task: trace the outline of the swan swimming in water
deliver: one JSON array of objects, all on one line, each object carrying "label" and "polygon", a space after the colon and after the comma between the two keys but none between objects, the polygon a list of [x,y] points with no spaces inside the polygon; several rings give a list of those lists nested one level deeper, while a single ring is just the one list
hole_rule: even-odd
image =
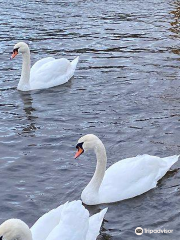
[{"label": "swan swimming in water", "polygon": [[57,208],[52,210],[44,215],[33,225],[31,229],[22,221],[18,219],[10,219],[6,221],[0,225],[0,239],[3,240],[65,240],[96,240],[97,236],[99,235],[99,231],[105,214],[107,210],[107,208],[96,214],[90,217],[89,216],[89,212],[85,209],[80,200],[75,201],[61,205]]},{"label": "swan swimming in water", "polygon": [[106,170],[107,157],[105,148],[101,140],[96,136],[92,134],[87,134],[79,139],[76,147],[78,150],[76,154],[75,153],[75,158],[79,157],[82,153],[88,150],[94,150],[97,159],[97,163],[95,172],[91,180],[87,186],[86,186],[81,195],[81,198],[84,203],[88,205],[94,205],[104,203],[108,203],[120,201],[125,199],[132,198],[146,192],[155,187],[156,187],[158,180],[162,178],[174,163],[178,161],[178,155],[171,156],[163,158],[147,155],[140,155],[135,157],[129,158],[119,161],[115,163]]},{"label": "swan swimming in water", "polygon": [[31,69],[30,58],[30,52],[29,48],[27,44],[23,42],[19,42],[14,46],[13,53],[11,57],[12,60],[18,53],[21,53],[23,59],[21,76],[18,85],[17,89],[22,91],[26,91],[38,89],[43,89],[52,87],[66,83],[74,74],[79,57],[75,58],[72,62],[64,58],[58,59],[51,57],[44,58],[36,62]]}]

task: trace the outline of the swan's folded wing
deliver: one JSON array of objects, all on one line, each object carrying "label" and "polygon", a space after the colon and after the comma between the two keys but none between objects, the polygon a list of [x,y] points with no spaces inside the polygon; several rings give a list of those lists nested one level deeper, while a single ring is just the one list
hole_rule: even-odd
[{"label": "swan's folded wing", "polygon": [[66,203],[61,214],[61,218],[60,222],[55,228],[49,235],[46,240],[85,240],[88,229],[89,223],[89,214],[82,204],[83,203],[79,200],[80,201],[75,201],[68,203]]},{"label": "swan's folded wing", "polygon": [[105,203],[108,202],[114,202],[134,197],[148,191],[156,186],[158,180],[165,175],[165,174],[174,163],[178,160],[178,156],[169,157],[164,159],[159,157],[147,155],[140,155],[136,157],[124,159],[114,164],[106,170],[104,178],[99,190],[100,200]]},{"label": "swan's folded wing", "polygon": [[61,216],[61,213],[65,205],[65,204],[62,205],[58,207],[59,208],[54,209],[49,212],[45,214],[40,218],[36,221],[36,222],[32,227],[31,229],[33,240],[45,240],[51,231],[59,224]]},{"label": "swan's folded wing", "polygon": [[34,75],[38,69],[42,68],[40,67],[47,63],[55,60],[55,58],[51,57],[46,57],[48,58],[44,58],[36,62],[31,68],[31,75]]},{"label": "swan's folded wing", "polygon": [[101,211],[101,212],[94,215],[90,217],[89,222],[89,227],[88,232],[86,238],[86,240],[96,240],[97,236],[98,237],[101,225],[102,225],[102,222],[104,218],[104,216],[106,213],[108,209],[109,208],[106,208]]},{"label": "swan's folded wing", "polygon": [[69,78],[69,77],[68,73],[72,73],[69,70],[71,66],[70,62],[67,59],[63,58],[61,59],[57,59],[53,61],[48,62],[42,65],[33,75],[33,77],[30,77],[30,84],[33,89],[36,89],[47,88],[62,84],[66,82]]}]

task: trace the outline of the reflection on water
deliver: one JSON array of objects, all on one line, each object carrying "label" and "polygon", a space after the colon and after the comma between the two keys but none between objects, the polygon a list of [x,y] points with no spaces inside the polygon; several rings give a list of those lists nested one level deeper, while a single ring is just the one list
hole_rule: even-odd
[{"label": "reflection on water", "polygon": [[[170,30],[173,34],[172,37],[175,38],[179,39],[180,37],[180,2],[178,1],[173,1],[172,6],[173,4],[173,9],[170,13],[172,17],[170,24],[171,25]],[[172,48],[172,52],[177,55],[180,55],[180,51],[179,44],[176,45],[178,46],[173,46]]]},{"label": "reflection on water", "polygon": [[[0,222],[8,218],[21,218],[30,226],[44,213],[69,200],[79,199],[82,191],[92,176],[95,166],[95,156],[88,154],[77,160],[73,159],[76,143],[80,136],[89,133],[94,133],[102,139],[107,149],[108,166],[121,159],[144,153],[161,156],[166,156],[180,153],[179,123],[180,119],[180,114],[179,33],[179,1],[126,0],[116,1],[108,0],[96,1],[82,1],[72,0],[64,2],[56,0],[42,1],[6,1],[0,0],[1,13],[0,18],[0,51],[2,60],[0,67],[1,90],[0,115],[0,174],[1,178],[0,197],[1,209]],[[105,207],[109,206],[99,239],[110,239],[114,240],[125,239],[132,240],[136,239],[134,231],[137,226],[149,228],[160,228],[175,229],[170,239],[178,239],[180,234],[179,213],[179,205],[180,199],[179,190],[180,174],[178,162],[173,168],[173,173],[168,173],[160,182],[158,187],[141,196],[114,204],[87,207],[91,214],[98,212]],[[33,91],[23,93],[16,90],[20,76],[22,64],[21,55],[13,61],[9,61],[10,54],[15,43],[22,39],[30,44],[32,64],[41,58],[51,56],[56,58],[65,57],[72,61],[79,54],[80,58],[74,78],[65,85],[46,90]],[[158,240],[163,240],[170,236],[158,235]],[[144,240],[155,237],[143,235]]]},{"label": "reflection on water", "polygon": [[172,27],[169,29],[176,35],[173,35],[179,38],[180,37],[179,32],[180,34],[180,21],[179,23],[180,19],[180,2],[178,1],[174,1],[173,3],[173,7],[174,9],[170,12],[173,16],[173,21],[171,22],[170,23]]},{"label": "reflection on water", "polygon": [[[30,92],[24,92],[18,91],[20,98],[22,101],[24,105],[23,110],[24,110],[28,121],[27,120],[28,125],[22,129],[22,133],[33,133],[37,128],[36,127],[36,123],[37,115],[36,117],[33,113],[37,110],[32,106],[33,104],[33,99]],[[31,134],[31,136],[34,136],[34,133],[33,135]]]}]

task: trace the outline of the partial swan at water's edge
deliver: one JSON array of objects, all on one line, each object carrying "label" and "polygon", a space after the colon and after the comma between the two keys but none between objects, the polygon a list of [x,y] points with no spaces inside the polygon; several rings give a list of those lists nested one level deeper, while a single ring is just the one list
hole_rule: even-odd
[{"label": "partial swan at water's edge", "polygon": [[22,221],[18,219],[10,219],[6,221],[0,225],[0,239],[11,240],[64,240],[96,240],[97,236],[99,235],[99,231],[105,214],[107,212],[107,208],[102,210],[98,213],[90,217],[89,218],[89,213],[82,204],[82,203],[79,199],[78,201],[68,202],[49,212],[45,214],[40,218],[37,221],[32,227],[31,229]]}]

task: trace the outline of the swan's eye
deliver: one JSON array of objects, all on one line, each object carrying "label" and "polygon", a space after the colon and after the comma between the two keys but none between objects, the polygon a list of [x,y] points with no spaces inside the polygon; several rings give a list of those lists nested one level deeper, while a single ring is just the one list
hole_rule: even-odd
[{"label": "swan's eye", "polygon": [[84,151],[83,146],[82,148],[83,143],[82,141],[82,143],[78,143],[76,146],[76,147],[78,150],[76,153],[74,158],[76,158],[80,156]]},{"label": "swan's eye", "polygon": [[13,52],[12,55],[10,59],[13,59],[18,53],[18,49],[20,48],[15,48],[14,50],[13,48]]},{"label": "swan's eye", "polygon": [[15,48],[14,50],[13,48],[13,53],[18,53],[18,49],[20,48]]},{"label": "swan's eye", "polygon": [[83,146],[83,141],[82,143],[78,143],[76,146],[77,149],[80,149],[78,148],[83,149],[82,144]]}]

